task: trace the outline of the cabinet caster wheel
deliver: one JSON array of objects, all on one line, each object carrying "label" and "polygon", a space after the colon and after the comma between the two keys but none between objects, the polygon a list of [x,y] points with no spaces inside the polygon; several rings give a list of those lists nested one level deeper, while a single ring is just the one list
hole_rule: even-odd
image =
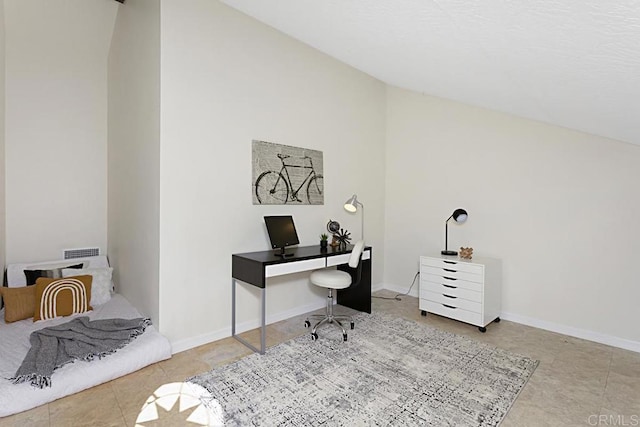
[{"label": "cabinet caster wheel", "polygon": [[427,312],[424,310],[421,311],[421,316],[427,316]]},{"label": "cabinet caster wheel", "polygon": [[497,317],[494,321],[495,323],[499,323],[501,321],[500,317]]},{"label": "cabinet caster wheel", "polygon": [[478,327],[478,328],[481,333],[485,333],[487,329],[485,328],[487,327]]},{"label": "cabinet caster wheel", "polygon": [[355,323],[353,322],[351,322],[350,325],[351,330],[353,330],[355,327]]},{"label": "cabinet caster wheel", "polygon": [[316,341],[318,338],[318,337],[317,333],[311,333],[311,337],[312,341]]},{"label": "cabinet caster wheel", "polygon": [[347,334],[343,334],[343,341],[346,342],[347,340]]},{"label": "cabinet caster wheel", "polygon": [[305,329],[306,328],[310,327],[310,322],[309,320],[305,320],[304,325]]}]

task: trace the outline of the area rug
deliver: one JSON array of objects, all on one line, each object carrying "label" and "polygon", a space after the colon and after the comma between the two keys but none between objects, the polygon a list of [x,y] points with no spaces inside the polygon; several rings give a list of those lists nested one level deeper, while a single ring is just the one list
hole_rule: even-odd
[{"label": "area rug", "polygon": [[396,426],[429,425],[494,426],[500,423],[537,366],[537,361],[422,324],[380,313],[355,315],[356,329],[349,331],[348,342],[342,342],[342,332],[330,326],[318,329],[319,339],[315,341],[307,334],[268,349],[265,355],[253,354],[236,362],[193,377],[188,380],[206,388],[212,395],[210,404],[223,410],[226,425],[249,426],[363,426],[367,425]]}]

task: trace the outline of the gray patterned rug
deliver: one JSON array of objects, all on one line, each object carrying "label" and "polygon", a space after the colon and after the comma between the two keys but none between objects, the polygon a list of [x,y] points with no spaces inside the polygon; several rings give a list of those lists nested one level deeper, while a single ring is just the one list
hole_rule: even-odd
[{"label": "gray patterned rug", "polygon": [[369,425],[392,426],[427,425],[494,426],[500,423],[539,362],[461,336],[441,331],[419,323],[377,313],[371,314],[360,313],[355,316],[356,329],[349,332],[349,342],[342,342],[342,334],[334,326],[318,329],[319,339],[313,342],[307,334],[268,349],[266,355],[253,354],[234,363],[188,379],[206,388],[223,408],[226,425],[286,426],[362,426]]}]

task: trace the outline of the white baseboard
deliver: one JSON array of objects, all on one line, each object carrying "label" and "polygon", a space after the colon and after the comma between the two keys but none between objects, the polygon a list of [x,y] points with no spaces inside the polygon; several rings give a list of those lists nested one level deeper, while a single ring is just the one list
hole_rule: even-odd
[{"label": "white baseboard", "polygon": [[573,327],[511,313],[502,312],[500,316],[502,319],[566,335],[616,347],[640,353],[640,342],[630,340],[596,332]]},{"label": "white baseboard", "polygon": [[[506,320],[570,336],[604,344],[640,353],[640,342],[630,340],[600,333],[519,315],[512,313],[502,312],[500,318]],[[231,336],[231,328],[227,327],[205,334],[171,342],[173,354]],[[317,302],[267,316],[266,323],[270,324],[299,315],[320,309],[325,307],[325,302],[322,300]],[[372,292],[384,289],[403,294],[407,292],[408,288],[385,283],[380,283],[372,286]],[[237,324],[237,332],[241,333],[259,327],[259,320],[255,319]],[[414,285],[409,295],[415,297],[419,296],[419,287]]]},{"label": "white baseboard", "polygon": [[[189,338],[171,342],[172,354],[174,354],[231,336],[231,326],[212,332]],[[326,307],[326,301],[323,299],[317,302],[278,313],[267,315],[266,323],[270,324],[306,313]],[[258,319],[243,322],[236,325],[236,332],[240,333],[260,327],[260,320]]]},{"label": "white baseboard", "polygon": [[[604,344],[640,353],[640,342],[630,340],[609,335],[596,332],[573,327],[519,315],[518,314],[502,312],[500,316],[502,319],[570,336]],[[404,294],[409,289],[400,287],[393,284],[385,283],[377,286],[375,290],[384,289]],[[419,297],[419,287],[415,283],[409,295],[415,297]]]},{"label": "white baseboard", "polygon": [[386,285],[382,283],[377,283],[379,284],[372,285],[372,292],[375,292],[383,289],[387,289]]},{"label": "white baseboard", "polygon": [[[172,354],[174,354],[231,336],[231,327],[228,327],[194,337],[179,340],[171,342],[172,350]],[[326,303],[324,299],[317,302],[283,312],[267,315],[266,323],[270,324],[319,309],[324,308]],[[259,320],[255,320],[243,322],[236,325],[237,332],[240,333],[260,327]],[[389,289],[384,284],[380,283],[372,286],[372,292],[384,289]]]},{"label": "white baseboard", "polygon": [[[405,286],[401,287],[393,284],[384,283],[379,285],[381,287],[377,287],[373,290],[378,290],[383,289],[392,291],[396,292],[400,294],[405,294],[409,290],[409,286]],[[418,298],[419,294],[419,288],[418,279],[416,279],[416,282],[408,295]]]}]

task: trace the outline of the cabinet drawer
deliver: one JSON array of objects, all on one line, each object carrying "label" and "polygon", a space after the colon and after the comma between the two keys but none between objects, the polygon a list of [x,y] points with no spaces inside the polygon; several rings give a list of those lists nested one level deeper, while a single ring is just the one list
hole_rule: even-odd
[{"label": "cabinet drawer", "polygon": [[446,287],[451,289],[455,289],[460,288],[471,290],[477,292],[482,292],[484,287],[483,283],[467,281],[468,280],[461,280],[453,278],[449,278],[421,272],[421,282],[429,282]]},{"label": "cabinet drawer", "polygon": [[426,257],[421,257],[421,265],[432,266],[430,267],[446,269],[457,271],[462,271],[471,273],[476,274],[483,274],[484,270],[484,266],[480,264],[475,264],[454,259],[446,259]]},{"label": "cabinet drawer", "polygon": [[420,293],[420,298],[445,305],[454,308],[467,310],[475,313],[482,314],[482,306],[480,302],[472,301],[457,297],[448,293],[438,293],[428,290],[422,291]]},{"label": "cabinet drawer", "polygon": [[434,292],[440,294],[444,294],[474,302],[481,303],[482,301],[482,293],[477,291],[449,285],[445,285],[427,281],[421,281],[420,288],[420,292],[421,298],[427,298],[423,295],[423,291]]},{"label": "cabinet drawer", "polygon": [[457,271],[449,269],[442,268],[438,268],[430,266],[422,265],[421,268],[421,274],[423,273],[430,274],[441,277],[456,280],[465,280],[478,283],[483,283],[484,279],[484,274],[478,274],[461,271]]},{"label": "cabinet drawer", "polygon": [[324,268],[325,266],[325,258],[320,258],[318,259],[314,259],[269,265],[265,267],[265,277],[273,277],[298,272]]},{"label": "cabinet drawer", "polygon": [[482,326],[482,317],[480,313],[471,312],[460,308],[451,308],[435,302],[423,299],[420,299],[419,304],[420,310],[458,320],[478,326]]}]

